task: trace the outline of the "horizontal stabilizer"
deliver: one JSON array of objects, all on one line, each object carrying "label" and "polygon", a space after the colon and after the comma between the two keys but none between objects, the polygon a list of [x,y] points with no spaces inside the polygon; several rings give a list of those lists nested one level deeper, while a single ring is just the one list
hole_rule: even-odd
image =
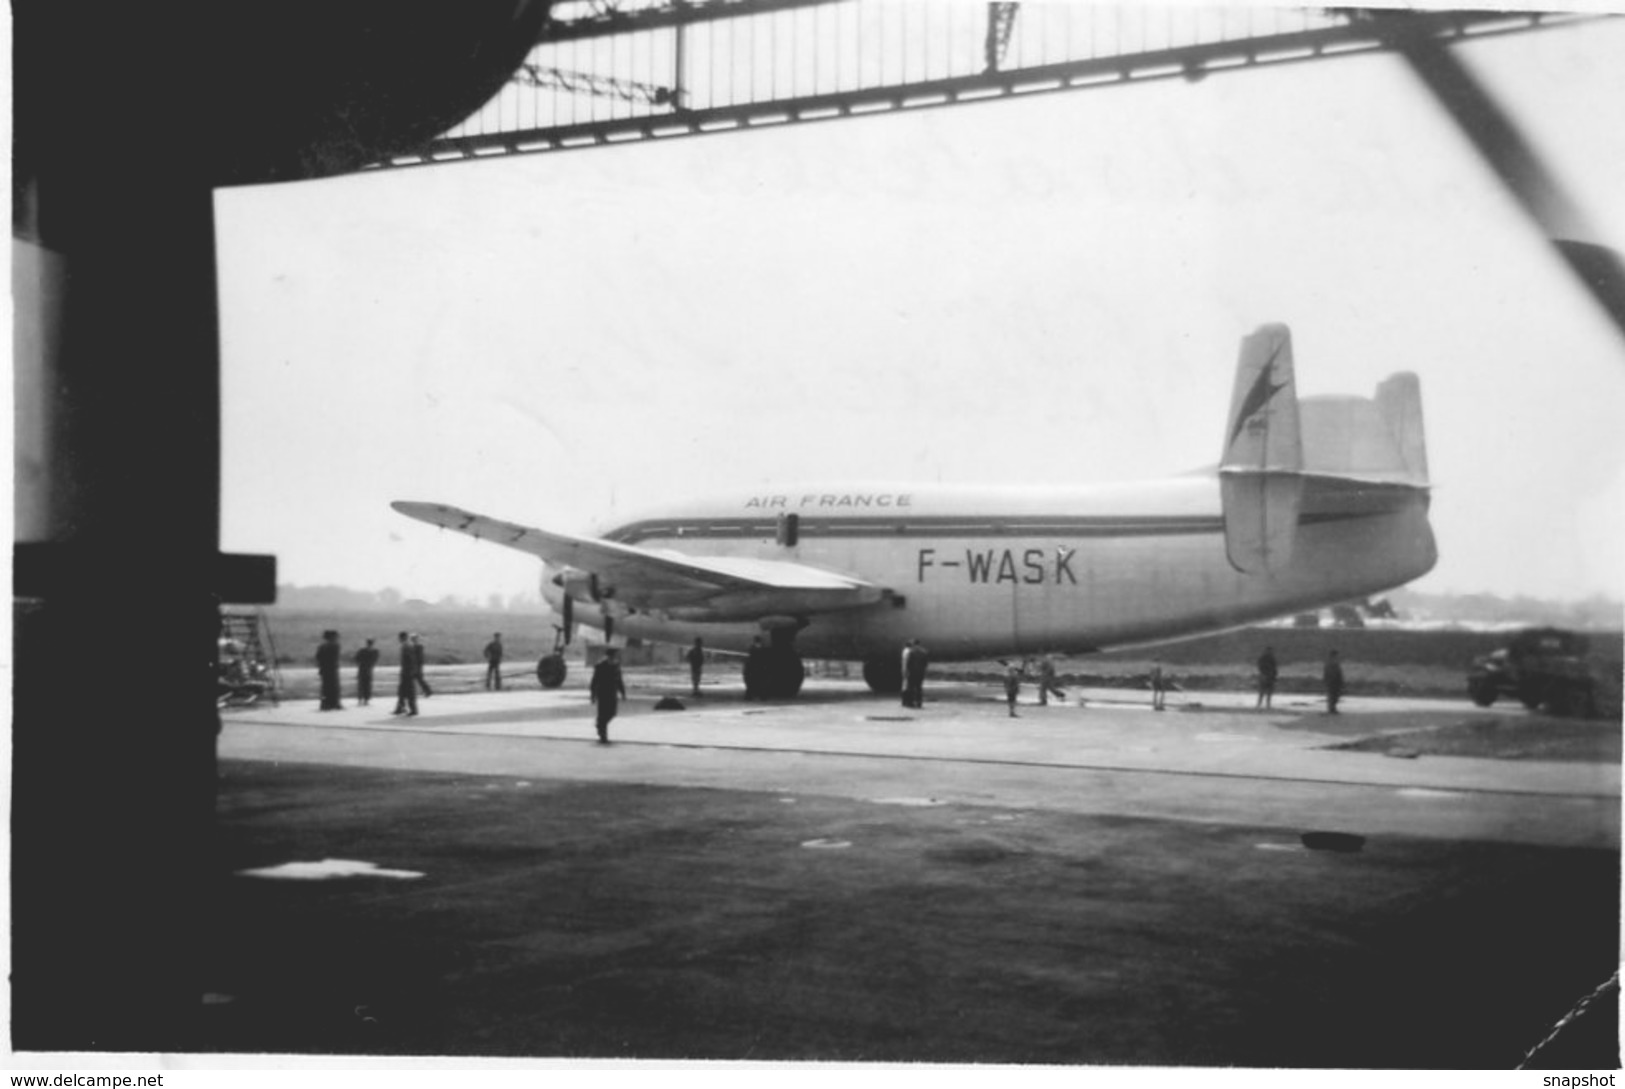
[{"label": "horizontal stabilizer", "polygon": [[1395,484],[1426,488],[1428,475],[1418,380],[1412,373],[1394,375],[1379,385],[1374,398],[1343,396],[1305,398],[1300,407],[1303,433],[1305,473],[1379,484]]}]

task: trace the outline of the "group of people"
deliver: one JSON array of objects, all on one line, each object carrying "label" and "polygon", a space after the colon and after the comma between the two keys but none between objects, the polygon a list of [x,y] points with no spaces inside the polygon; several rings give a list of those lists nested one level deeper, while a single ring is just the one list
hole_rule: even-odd
[{"label": "group of people", "polygon": [[[1272,708],[1273,696],[1279,674],[1279,665],[1272,648],[1266,646],[1256,662],[1257,709],[1267,710]],[[1328,714],[1339,714],[1338,705],[1345,691],[1345,678],[1338,650],[1331,649],[1321,669]]]},{"label": "group of people", "polygon": [[[417,701],[419,689],[424,697],[432,696],[432,690],[424,675],[425,650],[419,634],[399,632],[400,666],[397,704],[393,714],[410,716],[418,714]],[[340,675],[342,651],[338,631],[329,629],[323,632],[315,657],[320,685],[320,710],[342,710]],[[368,706],[372,697],[374,673],[381,656],[374,639],[368,638],[352,657],[356,668],[356,698],[359,706]]]},{"label": "group of people", "polygon": [[[608,727],[626,693],[617,650],[609,647],[593,672],[589,687],[591,701],[596,707],[595,725],[600,744],[609,744]],[[433,695],[424,673],[424,647],[418,634],[403,631],[398,634],[400,667],[395,715],[416,716],[418,694]],[[339,672],[342,652],[337,631],[326,630],[316,653],[322,711],[342,709]],[[918,709],[924,706],[923,688],[930,657],[919,639],[910,639],[901,651],[902,706]],[[370,704],[374,671],[381,654],[370,637],[355,654],[357,702],[363,706]],[[1272,647],[1265,647],[1256,662],[1257,709],[1270,710],[1280,668]],[[1335,714],[1346,684],[1337,650],[1330,650],[1322,671],[1328,713]],[[489,690],[501,690],[504,649],[499,631],[483,649],[486,662],[485,687]],[[1064,691],[1059,687],[1053,657],[1045,654],[1038,661],[1039,706],[1047,706],[1051,694],[1064,701]],[[1026,663],[1013,659],[1005,663],[1004,684],[1010,718],[1019,716],[1016,709]],[[1153,661],[1148,676],[1153,710],[1165,709],[1165,694],[1171,684],[1159,661]],[[684,656],[689,666],[693,696],[699,697],[705,649],[698,636]],[[758,639],[754,653],[766,653]],[[754,696],[747,684],[747,699]]]}]

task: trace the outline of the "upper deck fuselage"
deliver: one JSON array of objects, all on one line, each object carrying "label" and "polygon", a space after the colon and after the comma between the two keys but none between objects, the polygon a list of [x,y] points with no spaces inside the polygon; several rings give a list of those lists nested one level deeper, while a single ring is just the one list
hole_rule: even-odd
[{"label": "upper deck fuselage", "polygon": [[[905,640],[919,637],[937,660],[1044,651],[1071,652],[1196,634],[1388,589],[1430,570],[1436,555],[1426,516],[1425,490],[1385,491],[1373,502],[1352,491],[1333,504],[1305,505],[1291,562],[1270,575],[1246,575],[1227,561],[1218,482],[1211,473],[1129,484],[1044,488],[848,485],[763,489],[673,505],[620,524],[601,535],[616,542],[701,556],[744,556],[789,560],[855,576],[893,591],[893,600],[865,608],[812,615],[795,641],[806,656],[857,659],[893,650]],[[699,634],[717,649],[744,649],[761,630],[754,624],[682,624],[644,613],[618,620],[621,634],[666,641],[686,641]],[[577,606],[577,616],[592,625],[598,610]]]}]

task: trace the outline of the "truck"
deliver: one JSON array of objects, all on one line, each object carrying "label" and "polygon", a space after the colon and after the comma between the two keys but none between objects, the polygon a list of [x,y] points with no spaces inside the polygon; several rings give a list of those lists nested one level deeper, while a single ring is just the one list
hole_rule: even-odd
[{"label": "truck", "polygon": [[1587,638],[1579,633],[1551,627],[1525,629],[1513,636],[1505,647],[1475,658],[1468,669],[1467,692],[1474,704],[1488,708],[1502,695],[1514,697],[1530,710],[1543,709],[1555,714],[1596,715],[1596,691]]}]

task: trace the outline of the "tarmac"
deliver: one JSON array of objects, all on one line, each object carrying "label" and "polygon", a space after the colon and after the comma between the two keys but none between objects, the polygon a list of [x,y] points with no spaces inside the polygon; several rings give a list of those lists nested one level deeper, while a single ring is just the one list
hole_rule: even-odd
[{"label": "tarmac", "polygon": [[1014,719],[994,685],[934,684],[918,711],[845,680],[813,678],[796,701],[746,702],[729,677],[690,697],[686,676],[628,671],[631,695],[600,746],[580,678],[560,690],[436,691],[414,719],[391,715],[393,692],[328,713],[305,700],[227,711],[221,740],[221,909],[230,924],[217,952],[211,1051],[573,1058],[1316,1067],[1489,1068],[1551,1060],[1617,1067],[1617,989],[1604,986],[1619,964],[1620,767],[1617,761],[1559,761],[1336,750],[1347,741],[1489,719],[1463,701],[1353,698],[1336,717],[1302,697],[1256,711],[1251,693],[1173,693],[1162,713],[1140,692],[1078,689],[1042,708],[1028,686]]}]

